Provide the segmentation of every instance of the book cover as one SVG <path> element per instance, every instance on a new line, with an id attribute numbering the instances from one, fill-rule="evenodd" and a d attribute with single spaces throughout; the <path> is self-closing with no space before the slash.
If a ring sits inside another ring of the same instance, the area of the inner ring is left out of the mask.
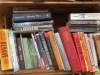
<path id="1" fill-rule="evenodd" d="M 66 54 L 68 57 L 69 62 L 72 70 L 73 72 L 80 71 L 82 70 L 80 62 L 76 51 L 74 43 L 72 39 L 72 37 L 70 33 L 70 31 L 68 27 L 68 26 L 60 28 L 57 30 L 59 31 L 62 42 L 63 43 Z"/>
<path id="2" fill-rule="evenodd" d="M 51 18 L 51 13 L 49 12 L 38 12 L 36 13 L 31 13 L 17 14 L 13 14 L 13 21 L 16 22 L 24 22 L 27 21 L 25 22 L 29 21 L 30 23 L 30 21 L 43 20 L 50 20 Z"/>
<path id="3" fill-rule="evenodd" d="M 30 55 L 31 60 L 32 68 L 38 68 L 39 66 L 39 61 L 37 53 L 33 42 L 32 38 L 28 38 L 27 41 L 28 39 L 28 43 Z"/>
<path id="4" fill-rule="evenodd" d="M 31 69 L 32 67 L 30 56 L 28 44 L 27 38 L 22 38 L 22 40 L 23 52 L 25 64 L 25 69 Z"/>
<path id="5" fill-rule="evenodd" d="M 17 56 L 15 45 L 14 40 L 13 33 L 12 32 L 8 32 L 9 41 L 11 49 L 13 61 L 13 66 L 14 72 L 20 71 L 19 70 L 19 66 Z"/>
<path id="6" fill-rule="evenodd" d="M 50 54 L 48 50 L 48 49 L 44 35 L 44 32 L 39 32 L 40 37 L 42 42 L 45 53 L 45 54 L 47 58 L 46 58 L 48 62 L 50 69 L 53 69 L 53 64 L 51 60 Z"/>
<path id="7" fill-rule="evenodd" d="M 59 54 L 63 65 L 64 70 L 66 71 L 70 71 L 71 69 L 68 59 L 67 54 L 66 56 L 65 50 L 62 43 L 59 33 L 55 33 L 54 36 L 55 36 L 55 40 L 57 45 Z"/>
<path id="8" fill-rule="evenodd" d="M 59 69 L 58 66 L 57 62 L 55 58 L 54 54 L 50 40 L 48 32 L 44 33 L 44 34 L 46 41 L 47 45 L 50 55 L 53 65 L 54 69 L 57 70 Z"/>
<path id="9" fill-rule="evenodd" d="M 53 32 L 51 31 L 48 32 L 50 40 L 54 54 L 56 59 L 59 70 L 63 70 L 64 69 L 62 64 L 60 56 L 58 51 L 57 46 L 54 39 Z"/>
<path id="10" fill-rule="evenodd" d="M 20 66 L 21 71 L 23 69 L 25 69 L 25 64 L 23 54 L 23 50 L 21 42 L 21 38 L 19 38 L 15 39 L 17 40 L 17 45 L 19 58 Z"/>
<path id="11" fill-rule="evenodd" d="M 83 54 L 81 43 L 81 41 L 79 37 L 78 33 L 73 33 L 72 35 L 76 48 L 80 61 L 82 69 L 82 71 L 87 71 L 85 60 L 85 56 Z"/>
<path id="12" fill-rule="evenodd" d="M 93 70 L 91 61 L 88 49 L 86 41 L 84 34 L 84 32 L 81 32 L 81 34 L 82 38 L 85 51 L 88 64 L 89 68 L 89 71 L 92 72 L 93 72 Z"/>

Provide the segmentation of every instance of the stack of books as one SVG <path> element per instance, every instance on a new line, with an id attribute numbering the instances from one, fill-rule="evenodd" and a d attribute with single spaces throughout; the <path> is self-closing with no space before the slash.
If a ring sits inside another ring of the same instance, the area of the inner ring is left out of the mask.
<path id="1" fill-rule="evenodd" d="M 53 20 L 51 20 L 52 18 L 51 17 L 51 13 L 47 11 L 49 10 L 40 9 L 28 8 L 26 8 L 20 7 L 18 8 L 13 8 L 13 23 L 12 28 L 13 26 L 13 30 L 18 31 L 34 30 L 45 29 L 49 29 L 53 28 Z"/>

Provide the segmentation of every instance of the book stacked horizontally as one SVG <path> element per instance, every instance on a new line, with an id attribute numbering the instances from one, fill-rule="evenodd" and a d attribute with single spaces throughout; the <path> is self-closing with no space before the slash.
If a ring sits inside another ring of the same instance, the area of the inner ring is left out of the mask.
<path id="1" fill-rule="evenodd" d="M 28 8 L 21 7 L 17 8 L 13 8 L 13 23 L 12 27 L 13 25 L 13 30 L 18 31 L 34 30 L 45 29 L 49 29 L 53 28 L 53 20 L 51 20 L 52 18 L 51 17 L 51 13 L 47 11 L 49 10 L 41 9 Z"/>
<path id="2" fill-rule="evenodd" d="M 100 13 L 74 13 L 70 14 L 70 21 L 71 19 L 70 24 L 70 31 L 73 32 L 83 32 L 81 31 L 86 32 L 100 32 Z"/>

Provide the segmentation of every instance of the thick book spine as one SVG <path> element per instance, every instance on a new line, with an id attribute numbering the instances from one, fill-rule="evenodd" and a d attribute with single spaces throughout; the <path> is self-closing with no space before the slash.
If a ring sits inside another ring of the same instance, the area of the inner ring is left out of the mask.
<path id="1" fill-rule="evenodd" d="M 86 41 L 89 53 L 92 65 L 93 71 L 94 73 L 96 70 L 93 57 L 91 49 L 89 43 L 87 34 L 84 34 L 85 36 Z"/>
<path id="2" fill-rule="evenodd" d="M 46 41 L 47 45 L 50 55 L 53 65 L 54 69 L 57 70 L 58 70 L 58 66 L 54 55 L 52 47 L 49 36 L 48 32 L 46 33 L 44 33 L 44 34 Z"/>
<path id="3" fill-rule="evenodd" d="M 45 67 L 42 54 L 40 49 L 39 44 L 35 33 L 34 31 L 34 35 L 37 46 L 40 57 L 40 62 L 42 70 L 43 69 L 45 69 Z"/>
<path id="4" fill-rule="evenodd" d="M 63 70 L 64 69 L 61 61 L 60 56 L 58 51 L 57 46 L 54 39 L 53 32 L 51 31 L 48 32 L 50 40 L 53 50 L 57 63 L 59 70 Z"/>
<path id="5" fill-rule="evenodd" d="M 13 66 L 14 72 L 15 72 L 19 71 L 19 67 L 18 63 L 16 50 L 14 40 L 13 33 L 12 32 L 8 32 L 9 41 L 11 49 L 13 61 Z"/>
<path id="6" fill-rule="evenodd" d="M 42 20 L 46 20 L 44 19 L 48 20 L 51 19 L 51 13 L 49 12 L 42 12 L 40 13 L 30 13 L 18 14 L 13 14 L 13 21 L 16 22 L 20 22 L 31 21 Z"/>
<path id="7" fill-rule="evenodd" d="M 21 38 L 17 38 L 17 45 L 19 57 L 20 67 L 20 69 L 25 69 L 25 65 L 24 61 L 23 52 L 21 41 Z"/>
<path id="8" fill-rule="evenodd" d="M 90 72 L 93 72 L 92 64 L 91 61 L 88 49 L 86 41 L 84 34 L 84 32 L 81 32 L 81 34 L 82 38 L 85 51 L 88 64 Z"/>
<path id="9" fill-rule="evenodd" d="M 33 30 L 46 29 L 50 29 L 54 26 L 50 25 L 40 25 L 36 26 L 32 26 L 22 27 L 17 27 L 13 28 L 14 30 L 19 31 L 24 31 L 29 30 Z"/>
<path id="10" fill-rule="evenodd" d="M 22 27 L 27 26 L 25 27 L 29 26 L 33 26 L 42 25 L 53 25 L 54 21 L 52 20 L 48 21 L 41 21 L 31 22 L 27 22 L 17 23 L 13 23 L 13 28 L 16 27 Z"/>
<path id="11" fill-rule="evenodd" d="M 82 69 L 82 71 L 87 71 L 87 70 L 85 62 L 85 58 L 83 54 L 81 45 L 78 33 L 74 33 L 72 34 L 73 38 L 76 48 L 80 61 Z"/>
<path id="12" fill-rule="evenodd" d="M 68 27 L 68 26 L 64 27 L 58 29 L 63 43 L 65 50 L 66 54 L 68 57 L 69 62 L 72 70 L 73 72 L 80 71 L 82 70 L 80 62 L 75 48 L 74 43 L 71 36 L 70 31 Z"/>
<path id="13" fill-rule="evenodd" d="M 47 45 L 45 40 L 44 33 L 45 32 L 40 32 L 39 34 L 44 48 L 46 57 L 48 57 L 45 59 L 47 59 L 50 69 L 53 69 L 53 64 L 51 60 L 50 53 L 49 53 Z"/>
<path id="14" fill-rule="evenodd" d="M 64 68 L 64 70 L 69 71 L 71 70 L 71 68 L 66 54 L 61 40 L 59 33 L 55 33 L 55 40 L 58 47 L 59 54 Z"/>
<path id="15" fill-rule="evenodd" d="M 96 70 L 97 72 L 98 70 L 98 65 L 97 58 L 96 51 L 93 38 L 92 34 L 88 34 L 88 38 L 91 50 L 92 50 L 92 53 L 93 57 Z"/>

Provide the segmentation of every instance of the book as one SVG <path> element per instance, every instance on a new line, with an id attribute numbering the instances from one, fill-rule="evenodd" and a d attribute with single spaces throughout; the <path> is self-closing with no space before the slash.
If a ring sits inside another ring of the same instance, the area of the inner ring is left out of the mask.
<path id="1" fill-rule="evenodd" d="M 25 69 L 25 64 L 23 54 L 23 50 L 21 42 L 21 38 L 20 37 L 16 39 L 17 41 L 17 45 L 19 57 L 20 67 L 21 71 L 23 69 Z"/>
<path id="2" fill-rule="evenodd" d="M 45 34 L 44 32 L 44 37 L 45 35 L 46 42 L 50 55 L 53 65 L 54 69 L 56 70 L 60 69 L 58 67 L 58 65 L 56 61 L 52 47 L 49 36 L 48 32 L 46 32 Z"/>
<path id="3" fill-rule="evenodd" d="M 25 64 L 25 69 L 31 69 L 32 67 L 30 56 L 28 44 L 27 38 L 26 37 L 22 38 L 22 40 L 23 52 Z"/>
<path id="4" fill-rule="evenodd" d="M 38 55 L 35 48 L 32 38 L 28 38 L 27 41 L 28 39 L 28 44 L 29 48 L 30 56 L 32 67 L 33 68 L 38 68 L 39 66 L 39 62 Z"/>
<path id="5" fill-rule="evenodd" d="M 100 32 L 100 29 L 97 29 L 93 28 L 95 29 L 91 28 L 93 29 L 89 28 L 91 29 L 88 28 L 86 29 L 70 29 L 70 32 Z"/>
<path id="6" fill-rule="evenodd" d="M 8 32 L 9 41 L 11 49 L 10 49 L 12 53 L 13 62 L 13 66 L 14 72 L 20 71 L 19 70 L 19 65 L 17 57 L 17 53 L 15 52 L 18 50 L 16 50 L 14 41 L 13 32 Z"/>
<path id="7" fill-rule="evenodd" d="M 31 13 L 17 14 L 13 14 L 13 21 L 16 22 L 23 22 L 28 21 L 26 22 L 30 21 L 29 22 L 31 21 L 42 20 L 50 20 L 51 18 L 51 13 L 49 12 L 38 12 L 36 13 Z"/>
<path id="8" fill-rule="evenodd" d="M 1 36 L 0 37 L 1 37 L 0 40 L 0 48 L 1 62 L 1 69 L 3 70 L 7 70 L 12 69 L 12 66 L 11 63 L 12 65 L 11 61 L 13 60 L 10 60 L 10 56 L 8 55 L 10 55 L 8 47 L 8 31 L 3 29 L 1 29 L 0 32 Z"/>
<path id="9" fill-rule="evenodd" d="M 46 57 L 45 51 L 43 47 L 43 45 L 40 38 L 39 34 L 36 34 L 37 39 L 40 49 L 41 53 L 43 57 L 44 65 L 44 69 L 50 69 L 47 58 Z"/>
<path id="10" fill-rule="evenodd" d="M 13 23 L 13 28 L 16 27 L 22 27 L 27 26 L 25 27 L 29 26 L 33 26 L 44 25 L 53 25 L 54 21 L 52 20 L 48 21 L 41 21 L 29 22 L 25 22 L 17 23 Z"/>
<path id="11" fill-rule="evenodd" d="M 80 71 L 82 70 L 78 56 L 75 48 L 74 43 L 71 36 L 70 31 L 68 27 L 68 26 L 64 27 L 58 29 L 62 42 L 63 43 L 66 54 L 68 57 L 69 62 L 72 70 L 73 72 Z"/>
<path id="12" fill-rule="evenodd" d="M 94 73 L 96 70 L 93 57 L 91 48 L 90 47 L 88 38 L 87 34 L 84 34 L 85 36 L 86 41 L 89 53 L 92 65 L 93 71 Z"/>
<path id="13" fill-rule="evenodd" d="M 71 14 L 70 15 L 70 19 L 73 20 L 99 20 L 100 18 L 100 13 L 73 13 Z"/>
<path id="14" fill-rule="evenodd" d="M 54 35 L 55 39 L 58 49 L 59 54 L 63 65 L 64 70 L 66 71 L 70 71 L 71 69 L 68 59 L 67 54 L 66 56 L 65 50 L 62 43 L 59 33 L 55 33 Z"/>
<path id="15" fill-rule="evenodd" d="M 98 62 L 97 58 L 96 51 L 93 38 L 92 34 L 88 34 L 88 38 L 91 50 L 92 50 L 92 53 L 93 57 L 96 70 L 97 72 L 99 68 L 98 69 L 98 64 L 97 60 Z"/>
<path id="16" fill-rule="evenodd" d="M 95 75 L 100 75 L 100 68 L 99 70 L 95 72 Z"/>
<path id="17" fill-rule="evenodd" d="M 80 61 L 82 69 L 82 71 L 87 71 L 87 69 L 85 61 L 85 57 L 82 50 L 81 41 L 79 37 L 78 33 L 73 33 L 72 35 L 76 48 Z"/>
<path id="18" fill-rule="evenodd" d="M 82 38 L 85 51 L 88 64 L 89 68 L 89 71 L 92 72 L 93 72 L 92 64 L 91 61 L 88 49 L 85 37 L 84 32 L 81 32 L 81 34 Z"/>
<path id="19" fill-rule="evenodd" d="M 18 31 L 24 31 L 29 30 L 33 30 L 46 29 L 52 29 L 54 27 L 51 25 L 37 25 L 39 26 L 34 26 L 22 27 L 17 27 L 13 28 L 13 30 Z"/>
<path id="20" fill-rule="evenodd" d="M 48 49 L 44 35 L 44 32 L 39 32 L 40 37 L 42 42 L 45 53 L 45 54 L 47 58 L 46 58 L 48 62 L 50 69 L 53 69 L 53 64 L 51 59 L 50 54 L 48 50 Z"/>
<path id="21" fill-rule="evenodd" d="M 52 31 L 50 31 L 48 32 L 50 40 L 54 54 L 56 59 L 59 70 L 63 70 L 64 69 L 62 64 L 60 56 L 58 51 L 57 46 L 55 42 L 54 36 Z"/>
<path id="22" fill-rule="evenodd" d="M 45 69 L 45 67 L 42 54 L 39 46 L 37 38 L 35 32 L 34 33 L 33 32 L 36 43 L 38 50 L 40 56 L 40 60 L 41 68 L 44 69 Z"/>

